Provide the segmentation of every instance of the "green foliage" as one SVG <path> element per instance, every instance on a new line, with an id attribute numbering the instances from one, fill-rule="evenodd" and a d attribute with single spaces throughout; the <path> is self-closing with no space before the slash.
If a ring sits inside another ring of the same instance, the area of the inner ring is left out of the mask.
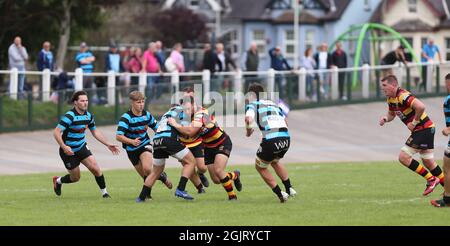
<path id="1" fill-rule="evenodd" d="M 103 199 L 92 175 L 88 172 L 83 172 L 79 183 L 62 186 L 62 197 L 55 197 L 50 180 L 53 174 L 42 174 L 7 176 L 0 176 L 0 225 L 185 225 L 189 226 L 204 225 L 261 225 L 265 226 L 296 225 L 450 225 L 450 215 L 447 209 L 438 209 L 431 206 L 429 200 L 441 197 L 442 188 L 438 187 L 429 197 L 422 197 L 421 193 L 425 187 L 425 180 L 396 162 L 324 163 L 286 165 L 292 184 L 299 194 L 282 205 L 271 190 L 263 181 L 252 165 L 238 167 L 242 175 L 243 190 L 238 195 L 238 202 L 229 202 L 222 186 L 211 183 L 205 194 L 196 194 L 194 186 L 189 182 L 186 189 L 195 197 L 195 201 L 185 201 L 174 197 L 174 190 L 169 190 L 158 181 L 152 191 L 153 200 L 142 204 L 136 204 L 134 200 L 138 195 L 142 186 L 142 181 L 124 155 L 118 157 L 123 158 L 125 170 L 104 171 L 108 189 L 112 197 L 109 201 Z M 170 179 L 176 183 L 180 174 L 180 167 L 166 169 Z M 61 166 L 61 172 L 55 175 L 64 175 L 63 163 L 54 163 Z M 229 166 L 227 170 L 233 170 L 237 166 Z M 278 185 L 283 186 L 277 177 Z"/>

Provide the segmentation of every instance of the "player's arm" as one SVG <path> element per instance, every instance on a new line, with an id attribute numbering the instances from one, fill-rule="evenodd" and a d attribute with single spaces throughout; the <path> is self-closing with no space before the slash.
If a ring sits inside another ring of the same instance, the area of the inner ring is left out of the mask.
<path id="1" fill-rule="evenodd" d="M 380 122 L 379 121 L 380 126 L 382 126 L 386 123 L 391 121 L 395 118 L 395 114 L 394 112 L 389 110 L 386 115 L 381 117 Z"/>
<path id="2" fill-rule="evenodd" d="M 196 135 L 201 128 L 202 127 L 202 123 L 195 121 L 191 122 L 190 124 L 186 126 L 182 126 L 181 124 L 177 123 L 175 119 L 173 118 L 169 118 L 168 120 L 168 124 L 169 124 L 173 127 L 180 133 L 183 135 L 190 137 L 192 137 Z"/>
<path id="3" fill-rule="evenodd" d="M 115 144 L 109 143 L 106 138 L 103 134 L 103 133 L 101 132 L 97 129 L 91 129 L 91 132 L 94 137 L 100 142 L 106 146 L 113 154 L 117 154 L 120 153 L 119 146 Z"/>
<path id="4" fill-rule="evenodd" d="M 116 140 L 122 143 L 129 145 L 131 145 L 136 147 L 140 145 L 141 143 L 140 139 L 139 138 L 133 139 L 127 137 L 123 135 L 118 135 L 120 134 L 116 135 Z"/>
<path id="5" fill-rule="evenodd" d="M 247 109 L 245 117 L 246 131 L 246 136 L 249 137 L 251 136 L 254 131 L 254 130 L 252 127 L 252 126 L 254 122 L 255 115 L 255 111 L 253 107 L 252 109 L 253 106 L 247 106 Z"/>
<path id="6" fill-rule="evenodd" d="M 64 152 L 65 154 L 70 155 L 74 155 L 74 153 L 70 147 L 65 144 L 62 138 L 62 131 L 63 131 L 60 127 L 56 127 L 54 130 L 54 134 L 53 134 L 55 139 L 61 148 Z"/>

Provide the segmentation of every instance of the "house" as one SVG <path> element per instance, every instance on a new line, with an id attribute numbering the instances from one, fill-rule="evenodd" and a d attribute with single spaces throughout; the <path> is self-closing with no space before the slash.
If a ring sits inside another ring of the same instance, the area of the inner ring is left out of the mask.
<path id="1" fill-rule="evenodd" d="M 292 6 L 292 0 L 166 0 L 163 5 L 163 9 L 181 5 L 191 9 L 195 12 L 207 16 L 210 29 L 214 35 L 225 43 L 227 49 L 235 59 L 239 59 L 249 46 L 252 41 L 257 42 L 260 55 L 260 69 L 265 70 L 270 67 L 270 60 L 268 52 L 271 48 L 278 45 L 282 47 L 283 52 L 289 63 L 293 65 L 295 39 L 294 34 L 294 12 Z M 338 36 L 352 25 L 367 23 L 381 0 L 303 0 L 300 6 L 299 27 L 299 52 L 298 57 L 302 56 L 307 47 L 311 47 L 315 50 L 318 45 L 323 42 L 332 43 Z M 350 57 L 352 53 L 350 48 Z M 351 48 L 351 45 L 346 47 Z"/>
<path id="2" fill-rule="evenodd" d="M 443 60 L 450 60 L 450 11 L 449 13 L 450 0 L 383 0 L 378 5 L 370 20 L 390 26 L 402 35 L 412 46 L 419 57 L 423 46 L 431 36 L 439 47 Z M 384 53 L 388 52 L 395 47 L 386 47 Z M 400 16 L 398 13 L 402 13 Z"/>

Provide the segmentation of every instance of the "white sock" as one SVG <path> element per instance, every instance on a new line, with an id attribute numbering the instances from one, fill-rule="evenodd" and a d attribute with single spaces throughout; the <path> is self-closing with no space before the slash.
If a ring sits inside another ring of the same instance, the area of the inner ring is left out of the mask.
<path id="1" fill-rule="evenodd" d="M 106 189 L 106 188 L 102 189 L 101 188 L 102 195 L 104 195 L 108 193 Z"/>
<path id="2" fill-rule="evenodd" d="M 61 177 L 58 177 L 56 182 L 59 184 L 63 184 L 61 182 Z"/>

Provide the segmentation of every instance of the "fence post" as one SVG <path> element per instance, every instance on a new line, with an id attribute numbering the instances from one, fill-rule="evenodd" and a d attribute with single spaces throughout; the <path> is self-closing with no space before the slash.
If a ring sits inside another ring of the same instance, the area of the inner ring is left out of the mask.
<path id="1" fill-rule="evenodd" d="M 276 77 L 275 70 L 271 68 L 268 71 L 267 89 L 268 97 L 273 100 L 274 93 L 275 87 L 274 89 L 275 79 L 275 75 Z M 280 87 L 279 89 L 281 89 Z"/>
<path id="2" fill-rule="evenodd" d="M 367 97 L 368 99 L 370 94 L 369 91 L 369 82 L 370 68 L 368 64 L 364 64 L 362 70 L 362 97 L 366 99 Z"/>
<path id="3" fill-rule="evenodd" d="M 298 84 L 298 97 L 299 101 L 305 101 L 306 99 L 306 70 L 303 66 L 299 71 Z"/>
<path id="4" fill-rule="evenodd" d="M 74 90 L 77 91 L 82 90 L 83 88 L 83 70 L 81 68 L 77 68 L 75 71 L 75 79 Z"/>
<path id="5" fill-rule="evenodd" d="M 400 87 L 402 87 L 403 83 L 403 79 L 402 72 L 403 64 L 401 63 L 400 62 L 399 66 L 393 68 L 393 73 L 397 78 L 399 88 Z"/>
<path id="6" fill-rule="evenodd" d="M 237 93 L 242 92 L 243 94 L 242 87 L 243 87 L 242 83 L 243 81 L 242 77 L 242 72 L 241 70 L 237 70 L 235 74 L 234 85 L 234 92 Z M 238 106 L 242 104 L 242 98 L 243 97 L 239 96 L 234 98 L 236 98 L 236 103 Z"/>
<path id="7" fill-rule="evenodd" d="M 203 89 L 204 93 L 203 91 L 204 100 L 203 98 L 205 104 L 209 104 L 210 102 L 210 94 L 209 96 L 210 89 L 211 75 L 210 70 L 204 69 L 202 72 L 202 77 Z"/>
<path id="8" fill-rule="evenodd" d="M 436 93 L 439 93 L 440 91 L 440 64 L 439 62 L 436 66 Z"/>
<path id="9" fill-rule="evenodd" d="M 0 132 L 4 131 L 3 130 L 3 96 L 0 96 Z"/>
<path id="10" fill-rule="evenodd" d="M 331 96 L 332 100 L 337 100 L 339 96 L 338 87 L 338 78 L 339 72 L 337 67 L 333 67 L 332 69 L 331 76 Z"/>
<path id="11" fill-rule="evenodd" d="M 433 62 L 429 62 L 426 68 L 427 69 L 427 73 L 426 80 L 427 81 L 425 91 L 428 93 L 432 92 L 433 76 L 433 70 L 434 66 Z"/>
<path id="12" fill-rule="evenodd" d="M 145 93 L 145 89 L 147 81 L 147 74 L 144 72 L 140 72 L 139 75 L 139 80 L 138 84 L 139 90 L 141 93 Z"/>
<path id="13" fill-rule="evenodd" d="M 406 70 L 406 88 L 409 92 L 411 89 L 411 74 L 409 65 L 407 65 L 405 66 Z"/>
<path id="14" fill-rule="evenodd" d="M 175 90 L 171 92 L 176 93 L 179 91 L 179 75 L 178 70 L 176 70 L 171 73 L 171 81 L 172 89 Z"/>
<path id="15" fill-rule="evenodd" d="M 32 101 L 33 97 L 32 93 L 28 93 L 28 101 L 27 99 L 28 103 L 28 127 L 31 127 L 32 125 L 32 109 L 33 111 L 32 103 L 33 103 Z"/>
<path id="16" fill-rule="evenodd" d="M 45 103 L 46 102 L 50 100 L 50 79 L 51 81 L 50 70 L 48 69 L 44 69 L 42 75 L 42 99 Z"/>
<path id="17" fill-rule="evenodd" d="M 10 84 L 9 88 L 10 98 L 16 100 L 17 100 L 18 86 L 18 69 L 16 68 L 12 68 L 10 71 Z"/>
<path id="18" fill-rule="evenodd" d="M 115 98 L 116 90 L 115 92 L 116 78 L 115 71 L 111 70 L 109 72 L 108 70 L 107 88 L 107 97 L 108 105 L 114 105 L 115 103 Z"/>

